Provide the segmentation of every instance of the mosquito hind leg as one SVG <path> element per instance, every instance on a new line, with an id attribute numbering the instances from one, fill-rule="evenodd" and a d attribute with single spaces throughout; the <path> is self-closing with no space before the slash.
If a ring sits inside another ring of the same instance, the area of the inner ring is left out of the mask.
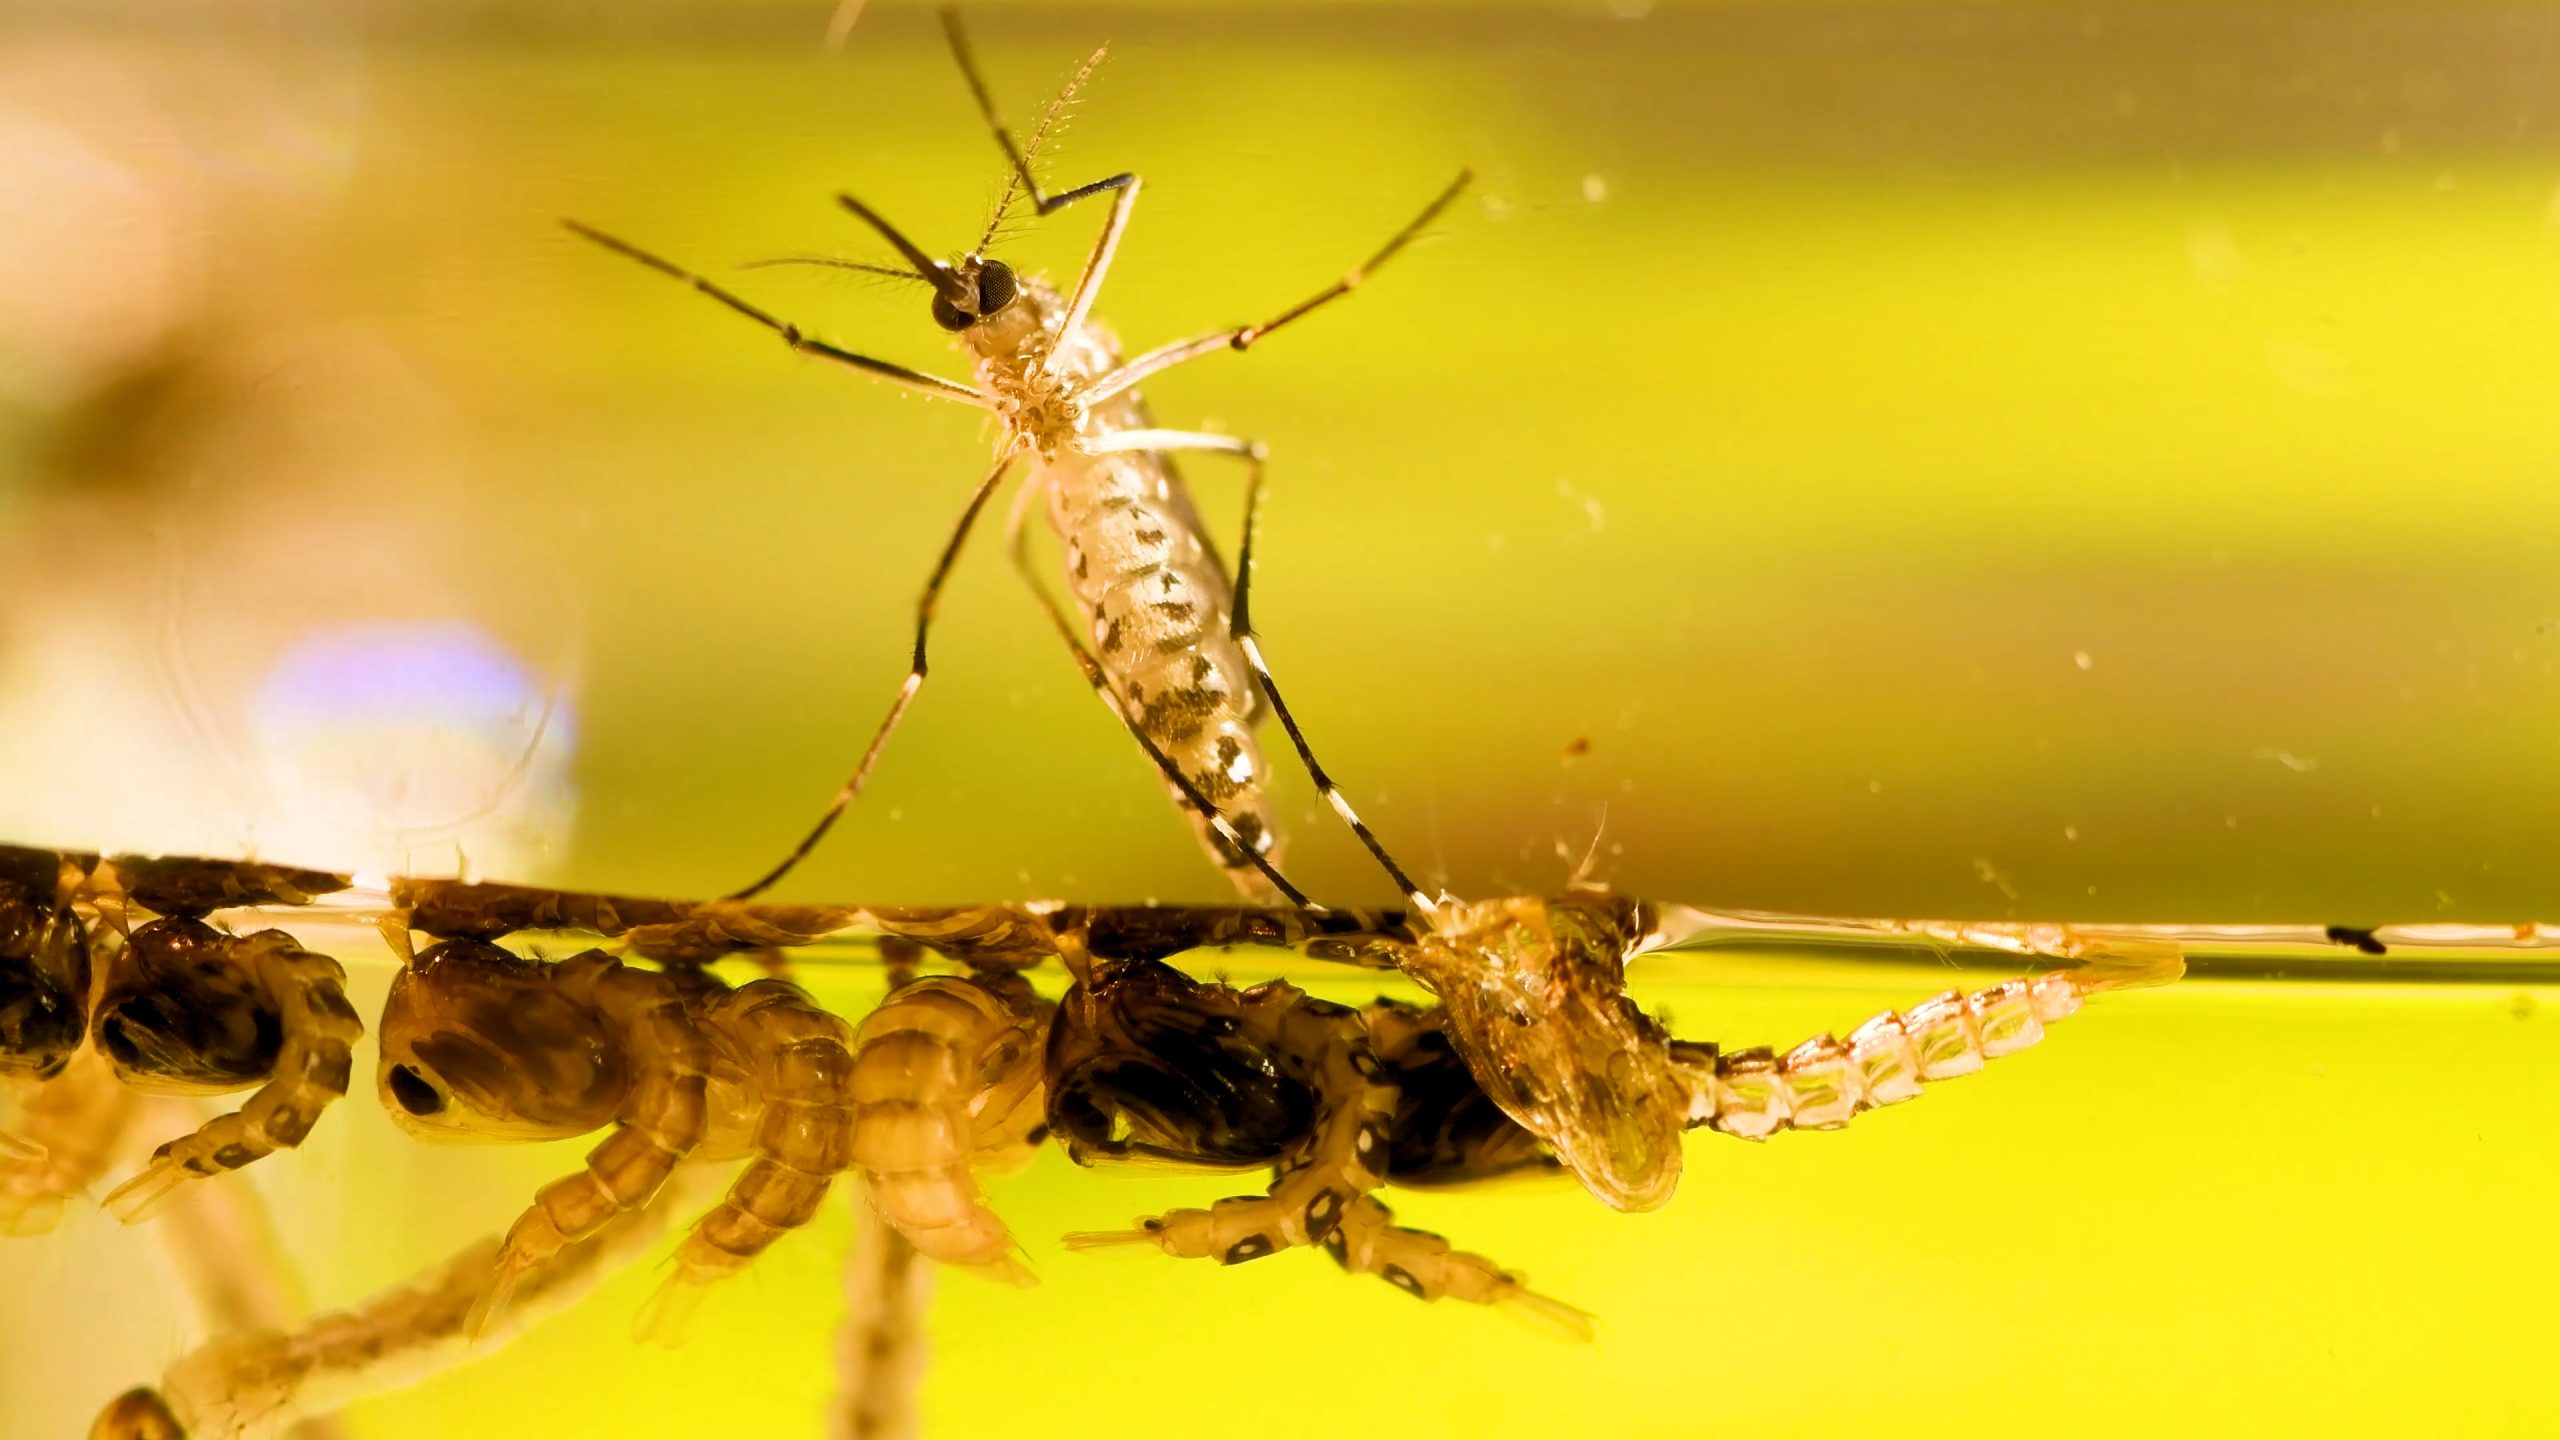
<path id="1" fill-rule="evenodd" d="M 925 681 L 928 671 L 928 639 L 940 594 L 970 532 L 1017 456 L 1008 450 L 977 485 L 943 547 L 918 599 L 910 668 L 891 705 L 852 772 L 812 828 L 780 862 L 755 881 L 724 898 L 735 901 L 749 900 L 773 886 L 814 850 L 842 814 L 862 792 L 889 739 Z"/>
<path id="2" fill-rule="evenodd" d="M 1276 684 L 1251 623 L 1249 606 L 1267 451 L 1259 442 L 1214 433 L 1165 430 L 1130 430 L 1111 435 L 1089 447 L 1098 454 L 1116 451 L 1195 452 L 1225 455 L 1241 460 L 1247 466 L 1244 529 L 1238 557 L 1230 630 L 1262 691 L 1323 798 L 1385 870 L 1411 906 L 1426 915 L 1436 906 L 1384 848 L 1315 754 Z"/>

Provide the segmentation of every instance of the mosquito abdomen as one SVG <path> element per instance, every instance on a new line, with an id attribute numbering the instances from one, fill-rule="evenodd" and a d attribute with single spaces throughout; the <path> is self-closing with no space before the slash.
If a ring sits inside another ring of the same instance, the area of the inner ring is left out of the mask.
<path id="1" fill-rule="evenodd" d="M 1245 657 L 1231 635 L 1232 587 L 1222 564 L 1198 533 L 1196 520 L 1168 470 L 1155 456 L 1137 453 L 1086 455 L 1069 452 L 1041 463 L 1053 525 L 1062 542 L 1067 577 L 1101 663 L 1132 722 L 1163 749 L 1249 845 L 1276 861 L 1279 837 L 1265 809 L 1267 770 L 1252 730 L 1257 704 Z M 1176 793 L 1202 839 L 1245 895 L 1266 900 L 1264 877 Z"/>

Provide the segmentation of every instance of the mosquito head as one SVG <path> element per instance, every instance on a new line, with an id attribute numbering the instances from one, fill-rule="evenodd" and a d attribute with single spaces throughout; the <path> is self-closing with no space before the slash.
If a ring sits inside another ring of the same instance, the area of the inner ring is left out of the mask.
<path id="1" fill-rule="evenodd" d="M 1017 297 L 1020 289 L 1011 267 L 973 252 L 949 264 L 932 257 L 874 211 L 850 195 L 839 194 L 839 203 L 874 229 L 895 248 L 907 264 L 908 272 L 932 286 L 931 312 L 936 324 L 948 332 L 961 332 L 1007 309 Z"/>
<path id="2" fill-rule="evenodd" d="M 998 314 L 1014 303 L 1020 291 L 1013 270 L 1002 261 L 971 256 L 946 269 L 951 277 L 951 284 L 937 288 L 930 306 L 935 323 L 945 330 L 957 333 Z"/>

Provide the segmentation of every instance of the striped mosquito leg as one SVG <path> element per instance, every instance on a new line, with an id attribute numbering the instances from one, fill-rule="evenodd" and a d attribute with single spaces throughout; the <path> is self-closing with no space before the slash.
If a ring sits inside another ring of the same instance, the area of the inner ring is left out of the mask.
<path id="1" fill-rule="evenodd" d="M 1386 871 L 1395 886 L 1417 912 L 1428 915 L 1436 909 L 1435 902 L 1418 887 L 1358 815 L 1346 795 L 1321 764 L 1280 691 L 1252 627 L 1249 607 L 1267 452 L 1261 443 L 1212 433 L 1138 429 L 1114 435 L 1093 447 L 1098 452 L 1118 449 L 1221 454 L 1240 459 L 1247 465 L 1244 532 L 1238 558 L 1230 631 L 1301 760 L 1327 803 Z"/>
<path id="2" fill-rule="evenodd" d="M 1852 1030 L 1845 1041 L 1827 1033 L 1804 1042 L 1782 1056 L 1765 1047 L 1727 1054 L 1710 1045 L 1674 1042 L 1673 1062 L 1691 1096 L 1688 1123 L 1756 1142 L 1782 1130 L 1835 1130 L 1865 1111 L 1916 1099 L 1924 1084 L 1974 1073 L 1991 1060 L 2013 1055 L 2038 1043 L 2048 1026 L 2076 1013 L 2089 996 L 2130 985 L 2163 983 L 2182 973 L 2182 962 L 2172 957 L 2123 968 L 2060 971 L 2011 980 L 1967 995 L 1950 990 L 1900 1012 L 1885 1011 Z"/>
<path id="3" fill-rule="evenodd" d="M 1503 1306 L 1564 1338 L 1587 1341 L 1593 1337 L 1592 1317 L 1582 1310 L 1528 1289 L 1523 1273 L 1505 1270 L 1485 1256 L 1454 1250 L 1444 1238 L 1430 1232 L 1394 1225 L 1392 1211 L 1370 1196 L 1354 1200 L 1335 1229 L 1321 1244 L 1344 1270 L 1375 1275 L 1416 1298 L 1427 1301 L 1454 1299 L 1467 1303 Z"/>
<path id="4" fill-rule="evenodd" d="M 1328 1241 L 1352 1203 L 1384 1183 L 1399 1092 L 1376 1057 L 1358 1011 L 1309 997 L 1280 981 L 1245 991 L 1244 1022 L 1264 1031 L 1275 1053 L 1299 1058 L 1312 1073 L 1318 1108 L 1310 1140 L 1285 1162 L 1269 1192 L 1259 1196 L 1225 1198 L 1206 1209 L 1181 1209 L 1141 1220 L 1134 1231 L 1077 1233 L 1066 1237 L 1070 1249 L 1144 1242 L 1180 1258 L 1214 1258 L 1224 1265 L 1258 1259 L 1288 1248 Z"/>
<path id="5" fill-rule="evenodd" d="M 861 794 L 886 745 L 928 676 L 928 637 L 941 592 L 974 525 L 1017 457 L 1010 449 L 999 457 L 971 494 L 928 577 L 917 604 L 910 670 L 854 769 L 812 828 L 778 864 L 752 883 L 724 898 L 737 901 L 750 900 L 782 879 L 819 844 L 835 822 Z"/>
<path id="6" fill-rule="evenodd" d="M 237 1170 L 280 1149 L 300 1146 L 328 1105 L 345 1096 L 351 1079 L 352 1045 L 364 1035 L 364 1024 L 345 997 L 345 972 L 335 959 L 306 950 L 287 933 L 268 929 L 242 938 L 230 947 L 229 959 L 279 1002 L 283 1041 L 271 1077 L 238 1111 L 210 1121 L 194 1133 L 159 1146 L 142 1172 L 106 1196 L 103 1205 L 127 1225 L 147 1219 L 166 1205 L 188 1181 Z"/>

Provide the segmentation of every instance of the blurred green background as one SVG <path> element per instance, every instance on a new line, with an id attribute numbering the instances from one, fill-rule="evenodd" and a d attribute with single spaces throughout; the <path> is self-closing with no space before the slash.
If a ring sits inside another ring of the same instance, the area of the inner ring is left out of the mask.
<path id="1" fill-rule="evenodd" d="M 2517 3 L 1621 4 L 971 7 L 999 96 L 1025 118 L 1095 43 L 1113 43 L 1051 173 L 1144 172 L 1147 191 L 1100 312 L 1136 346 L 1269 314 L 1362 257 L 1463 163 L 1481 187 L 1359 297 L 1246 357 L 1213 357 L 1150 388 L 1160 419 L 1260 436 L 1275 454 L 1256 613 L 1300 715 L 1365 812 L 1424 878 L 1474 893 L 1556 886 L 1598 832 L 1604 879 L 1701 904 L 1873 913 L 2199 920 L 2555 917 L 2560 560 L 2560 7 Z M 829 196 L 850 188 L 936 248 L 973 237 L 1002 174 L 924 10 L 876 2 L 832 52 L 826 5 L 100 6 L 17 3 L 0 54 L 0 834 L 24 842 L 217 851 L 692 894 L 735 886 L 776 857 L 839 780 L 903 669 L 912 596 L 986 453 L 976 420 L 791 357 L 757 330 L 556 228 L 572 215 L 697 265 L 841 343 L 952 370 L 913 293 L 734 263 L 796 252 L 870 253 Z M 1285 1433 L 1333 1423 L 1424 1435 L 1836 1425 L 1909 1434 L 2524 1430 L 2551 1420 L 2530 1296 L 2547 1291 L 2553 1066 L 2533 995 L 2261 987 L 2127 996 L 1972 1088 L 1832 1141 L 1702 1149 L 1678 1207 L 1625 1220 L 1569 1193 L 1398 1203 L 1609 1319 L 1602 1348 L 1576 1352 L 1281 1261 L 1244 1271 L 1057 1255 L 1054 1234 L 1225 1192 L 1221 1179 L 1091 1183 L 1057 1161 L 997 1191 L 1048 1282 L 1028 1297 L 951 1282 L 928 1405 L 944 1428 Z M 1221 899 L 1222 884 L 985 538 L 947 597 L 931 682 L 865 802 L 788 892 L 907 904 L 1020 896 Z M 485 1368 L 364 1412 L 365 1434 L 799 1432 L 825 1391 L 843 1211 L 738 1287 L 680 1362 L 622 1348 L 645 1274 Z M 322 1299 L 344 1303 L 502 1220 L 576 1152 L 423 1156 L 358 1100 L 302 1155 L 262 1167 Z M 14 1250 L 0 1408 L 58 1432 L 183 1343 L 145 1259 L 94 1215 L 62 1243 Z M 1685 1034 L 1778 1042 L 1938 988 L 1937 976 L 1835 983 L 1719 962 L 1653 976 Z M 1326 899 L 1385 888 L 1278 760 L 1293 874 Z M 1017 265 L 1070 267 L 1099 217 L 1071 210 L 1006 247 Z M 1235 477 L 1191 465 L 1204 511 L 1233 535 Z M 132 1297 L 112 1348 L 56 1331 Z"/>

